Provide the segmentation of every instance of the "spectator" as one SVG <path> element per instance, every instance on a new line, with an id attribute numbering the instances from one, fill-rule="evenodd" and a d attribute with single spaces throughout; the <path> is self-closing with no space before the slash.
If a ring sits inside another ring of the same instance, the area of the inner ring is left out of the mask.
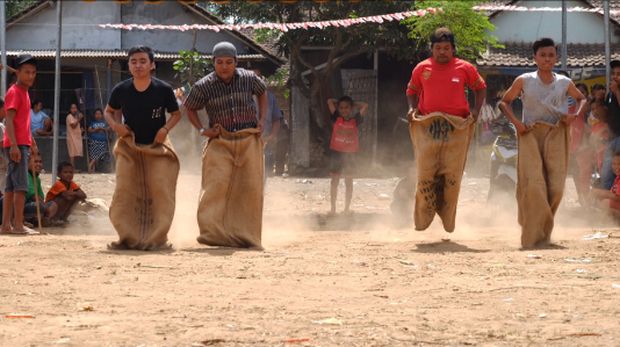
<path id="1" fill-rule="evenodd" d="M 95 120 L 90 125 L 87 131 L 89 132 L 88 143 L 89 159 L 88 172 L 91 173 L 95 172 L 97 162 L 103 158 L 108 154 L 108 132 L 110 129 L 104 120 L 102 110 L 98 108 L 96 109 L 94 114 Z"/>
<path id="2" fill-rule="evenodd" d="M 74 171 L 73 165 L 67 162 L 63 162 L 58 165 L 58 179 L 47 193 L 45 203 L 48 204 L 53 201 L 57 206 L 57 210 L 52 219 L 66 221 L 76 203 L 79 201 L 83 201 L 86 199 L 86 195 L 77 184 L 73 181 Z"/>
<path id="3" fill-rule="evenodd" d="M 32 110 L 30 111 L 31 119 L 31 130 L 34 136 L 52 136 L 52 122 L 50 117 L 42 110 L 44 104 L 39 100 L 35 100 L 32 105 Z"/>
<path id="4" fill-rule="evenodd" d="M 25 221 L 33 225 L 38 225 L 37 208 L 37 199 L 34 194 L 38 194 L 39 200 L 38 198 L 39 212 L 43 220 L 51 220 L 55 215 L 57 211 L 57 206 L 55 202 L 51 201 L 46 203 L 45 198 L 41 184 L 40 176 L 43 166 L 42 158 L 40 154 L 36 154 L 31 156 L 29 164 L 28 183 L 28 190 L 26 193 L 26 201 L 24 209 L 24 217 Z"/>
<path id="5" fill-rule="evenodd" d="M 83 146 L 82 129 L 80 123 L 84 117 L 82 113 L 80 113 L 76 104 L 71 104 L 70 111 L 66 118 L 66 125 L 67 133 L 66 137 L 68 152 L 70 159 L 71 166 L 75 168 L 75 157 L 83 157 Z"/>
<path id="6" fill-rule="evenodd" d="M 613 154 L 620 151 L 620 106 L 619 102 L 620 98 L 620 60 L 613 60 L 610 64 L 612 71 L 612 80 L 609 84 L 609 93 L 605 99 L 605 110 L 607 114 L 606 120 L 609 130 L 609 139 L 605 153 L 601 173 L 601 188 L 608 190 L 611 189 L 614 179 L 614 175 L 611 166 L 611 162 Z"/>

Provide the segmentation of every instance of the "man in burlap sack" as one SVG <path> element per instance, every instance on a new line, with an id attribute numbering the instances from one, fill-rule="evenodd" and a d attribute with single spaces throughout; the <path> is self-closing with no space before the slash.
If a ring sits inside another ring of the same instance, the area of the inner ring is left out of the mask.
<path id="1" fill-rule="evenodd" d="M 549 38 L 542 38 L 532 45 L 537 71 L 523 74 L 517 77 L 499 105 L 503 113 L 515 125 L 518 134 L 517 185 L 518 221 L 522 228 L 521 243 L 523 248 L 543 247 L 549 245 L 554 223 L 554 217 L 562 198 L 568 167 L 569 145 L 569 124 L 580 114 L 585 111 L 586 99 L 569 78 L 552 72 L 557 60 L 557 49 L 553 40 Z M 516 117 L 510 105 L 517 96 L 521 98 L 523 106 L 522 120 Z M 575 114 L 568 114 L 568 96 L 574 98 L 578 106 Z"/>
<path id="2" fill-rule="evenodd" d="M 191 122 L 199 130 L 201 135 L 210 138 L 203 152 L 202 185 L 197 215 L 200 235 L 197 239 L 200 243 L 213 246 L 256 248 L 261 248 L 262 217 L 263 205 L 263 175 L 264 175 L 262 130 L 267 109 L 267 96 L 265 83 L 254 72 L 237 67 L 237 54 L 235 46 L 228 42 L 220 42 L 213 47 L 214 71 L 197 82 L 192 88 L 184 104 Z M 210 127 L 205 129 L 196 112 L 204 107 L 208 115 Z M 253 102 L 253 95 L 257 96 L 258 105 Z"/>
<path id="3" fill-rule="evenodd" d="M 174 215 L 176 185 L 180 167 L 177 156 L 171 145 L 168 136 L 171 129 L 177 124 L 181 117 L 173 90 L 169 84 L 150 75 L 155 68 L 154 55 L 151 49 L 145 46 L 138 46 L 130 49 L 128 53 L 129 61 L 128 65 L 132 78 L 119 83 L 113 89 L 104 115 L 110 127 L 119 136 L 114 151 L 116 162 L 116 185 L 109 213 L 111 221 L 119 236 L 119 240 L 108 245 L 113 249 L 128 249 L 151 250 L 169 247 L 167 237 Z M 170 118 L 166 121 L 166 111 L 171 114 Z"/>
<path id="4" fill-rule="evenodd" d="M 454 56 L 455 52 L 454 36 L 448 28 L 439 28 L 430 36 L 432 57 L 421 62 L 414 68 L 406 92 L 409 105 L 408 117 L 410 122 L 410 134 L 413 144 L 416 163 L 417 181 L 415 193 L 414 222 L 416 230 L 425 230 L 432 222 L 436 213 L 441 218 L 445 232 L 454 232 L 458 197 L 469 145 L 478 114 L 483 104 L 486 92 L 486 84 L 473 65 Z M 475 104 L 471 113 L 465 94 L 466 86 L 475 93 Z"/>

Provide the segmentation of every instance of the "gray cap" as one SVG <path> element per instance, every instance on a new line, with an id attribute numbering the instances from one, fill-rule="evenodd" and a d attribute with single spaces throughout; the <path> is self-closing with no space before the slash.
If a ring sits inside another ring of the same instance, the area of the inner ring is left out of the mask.
<path id="1" fill-rule="evenodd" d="M 235 46 L 229 42 L 224 41 L 217 43 L 213 48 L 213 58 L 224 57 L 231 57 L 236 58 L 237 56 L 237 52 Z"/>

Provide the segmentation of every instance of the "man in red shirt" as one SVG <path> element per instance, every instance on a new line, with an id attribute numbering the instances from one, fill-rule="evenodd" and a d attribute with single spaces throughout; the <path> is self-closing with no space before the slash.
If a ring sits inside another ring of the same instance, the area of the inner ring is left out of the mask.
<path id="1" fill-rule="evenodd" d="M 413 144 L 416 161 L 417 179 L 415 198 L 414 219 L 416 230 L 424 230 L 430 225 L 436 213 L 441 217 L 445 231 L 454 232 L 456 211 L 460 186 L 470 140 L 473 134 L 474 126 L 486 95 L 486 84 L 473 65 L 463 60 L 454 57 L 455 49 L 454 36 L 448 28 L 438 28 L 430 38 L 431 42 L 432 57 L 421 62 L 414 68 L 406 93 L 409 105 L 408 117 L 410 121 L 410 133 Z M 475 104 L 471 113 L 466 96 L 466 86 L 475 93 Z"/>
<path id="2" fill-rule="evenodd" d="M 5 96 L 6 128 L 3 139 L 3 148 L 5 155 L 9 160 L 7 171 L 7 175 L 3 208 L 3 222 L 0 233 L 9 234 L 39 234 L 35 231 L 23 225 L 23 215 L 25 200 L 25 195 L 28 189 L 28 161 L 31 153 L 39 153 L 31 133 L 30 124 L 30 110 L 31 102 L 27 91 L 34 83 L 36 76 L 36 62 L 31 55 L 22 55 L 16 59 L 16 70 L 17 82 L 9 88 Z M 14 225 L 11 227 L 11 216 L 14 216 Z"/>

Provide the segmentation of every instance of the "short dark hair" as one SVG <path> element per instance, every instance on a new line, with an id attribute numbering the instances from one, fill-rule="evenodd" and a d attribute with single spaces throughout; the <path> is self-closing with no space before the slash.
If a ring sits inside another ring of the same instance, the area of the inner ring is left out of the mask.
<path id="1" fill-rule="evenodd" d="M 135 46 L 129 49 L 128 54 L 128 58 L 131 58 L 132 55 L 138 53 L 145 53 L 148 55 L 150 62 L 154 62 L 154 55 L 153 51 L 150 47 L 141 45 L 139 46 Z"/>
<path id="2" fill-rule="evenodd" d="M 340 104 L 342 102 L 347 102 L 352 105 L 354 104 L 353 99 L 349 96 L 346 95 L 341 97 L 338 100 L 338 104 Z"/>
<path id="3" fill-rule="evenodd" d="M 96 108 L 93 113 L 93 115 L 97 113 L 97 111 L 101 112 L 103 115 L 103 110 L 100 108 Z"/>
<path id="4" fill-rule="evenodd" d="M 532 47 L 534 56 L 537 53 L 538 49 L 545 47 L 554 47 L 557 53 L 557 48 L 553 39 L 549 38 L 541 38 L 533 43 Z"/>
<path id="5" fill-rule="evenodd" d="M 620 67 L 620 60 L 613 60 L 610 62 L 610 66 L 612 69 L 615 68 Z"/>
<path id="6" fill-rule="evenodd" d="M 445 27 L 441 27 L 436 29 L 433 33 L 430 38 L 431 44 L 431 48 L 434 43 L 449 42 L 450 42 L 453 48 L 455 48 L 455 40 L 454 35 L 449 28 Z"/>
<path id="7" fill-rule="evenodd" d="M 60 163 L 59 163 L 57 167 L 57 174 L 59 175 L 65 167 L 69 167 L 73 168 L 73 166 L 70 162 L 64 161 Z"/>
<path id="8" fill-rule="evenodd" d="M 605 86 L 601 84 L 595 84 L 591 87 L 591 91 L 593 92 L 597 90 L 606 90 Z"/>
<path id="9" fill-rule="evenodd" d="M 616 151 L 613 153 L 613 157 L 620 157 L 620 151 Z"/>
<path id="10" fill-rule="evenodd" d="M 32 107 L 33 107 L 38 104 L 41 103 L 42 103 L 42 101 L 38 99 L 35 99 L 32 103 Z"/>

